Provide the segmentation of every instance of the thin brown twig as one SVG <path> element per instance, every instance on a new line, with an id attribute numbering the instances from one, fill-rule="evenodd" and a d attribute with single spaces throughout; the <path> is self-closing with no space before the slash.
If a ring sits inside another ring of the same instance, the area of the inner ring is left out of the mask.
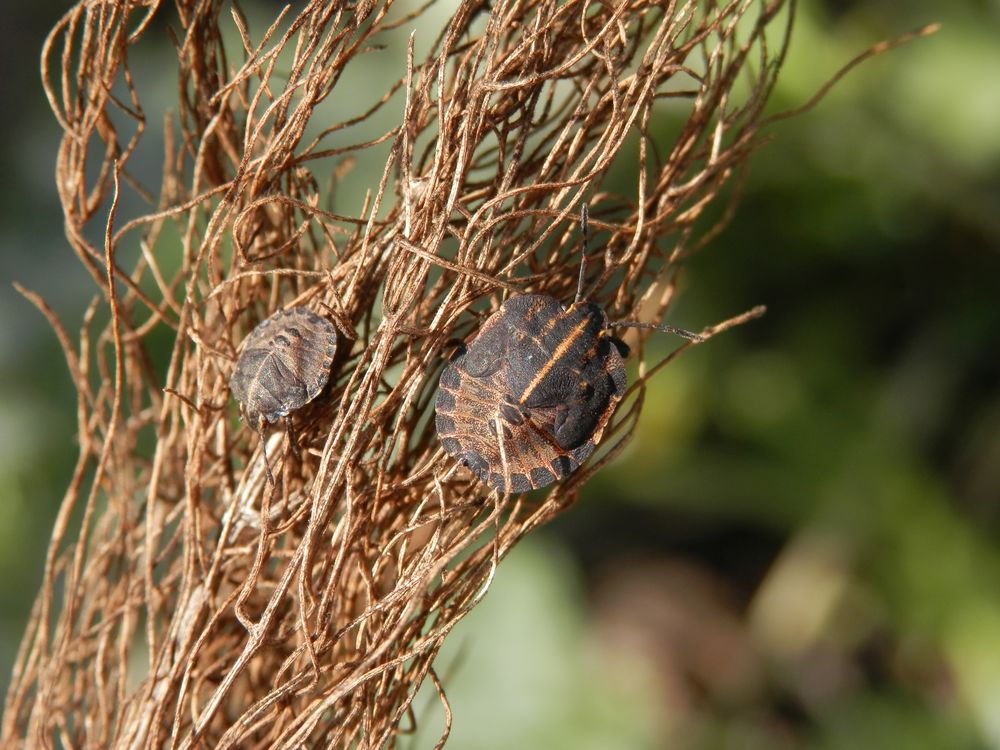
<path id="1" fill-rule="evenodd" d="M 334 3 L 312 0 L 286 7 L 260 32 L 221 0 L 174 0 L 173 48 L 179 73 L 176 118 L 167 116 L 159 194 L 141 187 L 135 149 L 150 136 L 129 59 L 163 47 L 156 3 L 80 0 L 55 26 L 43 48 L 43 84 L 62 132 L 56 175 L 69 244 L 102 291 L 74 343 L 41 299 L 22 291 L 52 321 L 77 388 L 80 456 L 54 529 L 43 581 L 7 696 L 0 740 L 6 746 L 223 748 L 370 747 L 394 744 L 420 684 L 429 677 L 446 713 L 438 748 L 448 737 L 452 714 L 432 662 L 449 632 L 484 595 L 502 557 L 529 531 L 566 509 L 599 462 L 586 466 L 536 504 L 490 492 L 442 454 L 430 416 L 449 338 L 466 338 L 504 295 L 530 288 L 571 301 L 581 267 L 574 220 L 582 200 L 590 201 L 605 247 L 591 249 L 584 281 L 593 301 L 630 318 L 658 278 L 672 280 L 685 253 L 714 231 L 697 221 L 761 140 L 761 109 L 774 84 L 786 43 L 774 55 L 764 40 L 782 0 L 763 4 L 754 23 L 740 24 L 755 3 L 681 4 L 627 0 L 600 7 L 582 1 L 461 1 L 423 60 L 415 57 L 404 14 L 389 0 Z M 327 392 L 292 418 L 300 451 L 239 421 L 227 386 L 240 341 L 262 318 L 293 303 L 334 315 L 342 335 Z M 340 94 L 350 74 L 393 45 L 409 53 L 396 78 L 361 106 Z M 376 152 L 385 169 L 369 174 L 362 211 L 335 210 L 331 198 L 347 170 L 338 158 Z M 638 138 L 641 171 L 628 195 L 613 194 L 606 176 Z M 642 407 L 641 391 L 604 436 L 611 455 L 627 440 Z M 127 198 L 155 199 L 148 210 L 117 217 Z M 701 332 L 707 338 L 760 313 L 757 309 Z M 134 268 L 120 267 L 130 242 L 142 249 Z M 164 330 L 171 338 L 169 356 L 152 356 Z M 655 310 L 659 320 L 674 292 L 671 284 Z M 751 81 L 742 97 L 733 89 L 736 79 Z M 103 249 L 87 241 L 103 228 Z M 98 306 L 111 314 L 96 325 Z"/>

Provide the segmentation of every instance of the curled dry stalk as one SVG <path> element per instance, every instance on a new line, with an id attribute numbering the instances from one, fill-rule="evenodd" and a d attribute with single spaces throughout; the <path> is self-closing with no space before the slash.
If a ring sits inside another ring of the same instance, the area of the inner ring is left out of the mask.
<path id="1" fill-rule="evenodd" d="M 380 45 L 424 10 L 401 9 L 391 0 L 311 1 L 281 8 L 269 26 L 254 29 L 238 5 L 216 0 L 81 0 L 58 22 L 42 52 L 46 93 L 64 132 L 56 162 L 68 240 L 101 291 L 74 339 L 40 298 L 27 292 L 56 328 L 78 393 L 80 456 L 54 528 L 40 592 L 15 666 L 1 736 L 8 746 L 227 748 L 383 747 L 415 720 L 410 702 L 426 678 L 448 706 L 432 662 L 447 634 L 483 595 L 498 562 L 526 532 L 567 508 L 597 461 L 543 497 L 492 495 L 439 449 L 431 415 L 438 376 L 453 340 L 467 337 L 510 290 L 540 291 L 571 301 L 580 260 L 574 224 L 580 202 L 589 202 L 594 236 L 606 246 L 588 263 L 588 295 L 616 317 L 658 319 L 670 301 L 678 263 L 715 231 L 697 219 L 761 141 L 762 112 L 782 60 L 791 17 L 781 0 L 684 3 L 645 0 L 461 3 L 420 60 L 413 39 L 395 84 L 368 102 L 339 101 L 337 122 L 316 116 L 346 73 L 382 54 Z M 261 441 L 230 401 L 228 382 L 239 343 L 260 319 L 297 303 L 335 319 L 342 334 L 328 392 L 294 417 L 295 433 L 273 430 L 264 436 L 276 483 L 266 481 Z M 136 155 L 147 132 L 146 111 L 132 65 L 169 39 L 178 62 L 178 100 L 165 120 L 159 190 L 143 188 Z M 373 173 L 362 211 L 337 213 L 329 198 L 356 154 L 378 147 L 387 151 L 382 174 Z M 604 444 L 614 454 L 633 428 L 641 399 L 620 409 Z M 613 165 L 637 175 L 621 195 L 610 189 Z M 396 125 L 377 133 L 372 122 L 388 113 Z M 165 365 L 155 346 L 170 341 Z"/>

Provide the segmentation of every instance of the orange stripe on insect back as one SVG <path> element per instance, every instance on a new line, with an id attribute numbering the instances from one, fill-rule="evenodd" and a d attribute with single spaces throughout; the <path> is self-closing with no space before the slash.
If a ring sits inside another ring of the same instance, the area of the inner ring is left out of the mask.
<path id="1" fill-rule="evenodd" d="M 544 352 L 544 339 L 555 327 L 562 318 L 559 316 L 553 316 L 546 321 L 544 326 L 537 335 L 521 332 Z M 536 314 L 542 305 L 538 305 L 537 308 L 532 310 L 532 314 Z"/>
<path id="2" fill-rule="evenodd" d="M 578 337 L 588 325 L 589 319 L 584 317 L 572 331 L 558 346 L 551 357 L 542 367 L 520 396 L 520 402 L 522 403 L 529 398 L 533 391 L 572 345 Z"/>

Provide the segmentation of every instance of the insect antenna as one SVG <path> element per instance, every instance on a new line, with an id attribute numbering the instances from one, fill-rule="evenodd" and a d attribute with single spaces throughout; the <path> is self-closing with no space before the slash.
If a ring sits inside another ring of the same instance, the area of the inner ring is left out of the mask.
<path id="1" fill-rule="evenodd" d="M 259 420 L 253 424 L 255 429 L 259 437 L 266 475 L 272 490 L 274 490 L 276 486 L 274 478 L 269 465 L 266 447 L 266 441 L 263 429 L 263 420 Z"/>
<path id="2" fill-rule="evenodd" d="M 287 437 L 290 450 L 298 462 L 302 463 L 303 458 L 298 443 L 298 433 L 294 428 L 292 420 L 290 416 L 286 416 L 285 423 Z"/>
<path id="3" fill-rule="evenodd" d="M 580 212 L 581 234 L 581 257 L 578 280 L 578 286 L 575 299 L 574 304 L 579 304 L 583 299 L 583 289 L 585 277 L 585 271 L 588 240 L 588 208 L 586 203 L 582 203 Z"/>
<path id="4" fill-rule="evenodd" d="M 652 329 L 667 333 L 672 333 L 695 343 L 701 343 L 707 339 L 703 336 L 674 326 L 663 324 L 656 324 L 627 321 L 609 322 L 607 328 L 629 328 Z"/>

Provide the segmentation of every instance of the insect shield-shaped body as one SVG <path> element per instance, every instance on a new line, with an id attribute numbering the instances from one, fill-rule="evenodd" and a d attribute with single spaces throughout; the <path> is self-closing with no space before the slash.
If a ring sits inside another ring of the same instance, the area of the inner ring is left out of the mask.
<path id="1" fill-rule="evenodd" d="M 271 423 L 308 403 L 320 393 L 328 381 L 336 346 L 336 329 L 332 323 L 303 307 L 293 307 L 276 313 L 261 322 L 246 338 L 230 381 L 231 390 L 239 402 L 246 420 L 259 431 L 265 422 Z"/>
<path id="2" fill-rule="evenodd" d="M 508 475 L 512 493 L 545 486 L 572 473 L 593 451 L 627 385 L 623 356 L 627 356 L 627 346 L 611 334 L 605 313 L 594 304 L 579 301 L 566 308 L 549 295 L 515 295 L 502 304 L 463 351 L 459 351 L 442 373 L 436 407 L 436 427 L 445 451 L 466 463 L 480 479 L 503 492 Z"/>

